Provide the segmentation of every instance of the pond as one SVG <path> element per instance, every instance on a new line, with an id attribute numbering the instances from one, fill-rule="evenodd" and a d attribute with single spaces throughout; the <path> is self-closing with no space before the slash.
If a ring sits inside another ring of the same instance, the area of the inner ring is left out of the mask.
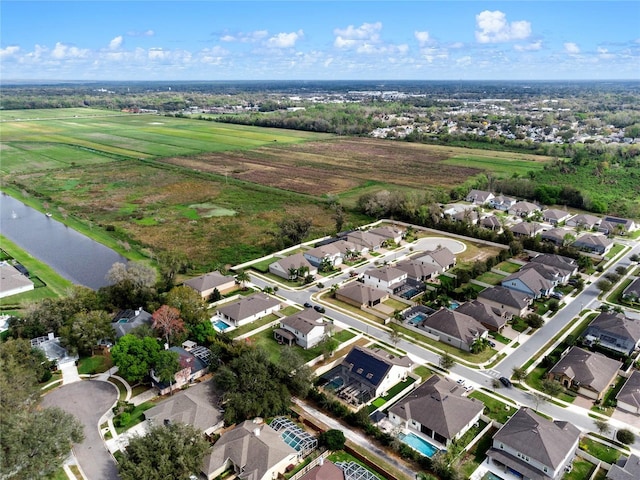
<path id="1" fill-rule="evenodd" d="M 39 260 L 53 268 L 57 273 L 75 283 L 95 289 L 108 285 L 106 274 L 115 262 L 127 263 L 127 259 L 111 249 L 95 241 L 4 193 L 0 197 L 0 233 Z"/>

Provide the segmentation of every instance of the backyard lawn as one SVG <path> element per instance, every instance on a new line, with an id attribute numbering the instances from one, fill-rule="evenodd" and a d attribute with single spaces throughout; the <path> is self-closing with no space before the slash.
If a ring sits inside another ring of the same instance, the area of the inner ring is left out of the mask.
<path id="1" fill-rule="evenodd" d="M 580 441 L 579 448 L 587 452 L 606 463 L 613 464 L 617 461 L 621 454 L 620 451 L 590 438 L 585 437 Z"/>
<path id="2" fill-rule="evenodd" d="M 95 355 L 91 357 L 86 357 L 79 360 L 78 365 L 78 374 L 92 374 L 101 373 L 106 371 L 113 366 L 112 358 L 102 355 Z"/>
<path id="3" fill-rule="evenodd" d="M 485 411 L 486 415 L 500 423 L 504 424 L 512 414 L 513 415 L 517 409 L 506 404 L 496 399 L 476 390 L 469 395 L 469 397 L 474 398 L 483 402 L 485 406 Z"/>

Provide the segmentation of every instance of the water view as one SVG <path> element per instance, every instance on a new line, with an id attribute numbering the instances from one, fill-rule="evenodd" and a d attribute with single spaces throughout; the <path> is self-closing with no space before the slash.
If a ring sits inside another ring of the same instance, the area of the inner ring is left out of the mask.
<path id="1" fill-rule="evenodd" d="M 57 273 L 73 282 L 93 289 L 97 289 L 108 284 L 105 276 L 115 261 L 126 263 L 127 259 L 105 246 L 72 229 L 44 214 L 3 193 L 0 197 L 0 233 L 41 261 L 52 267 Z"/>

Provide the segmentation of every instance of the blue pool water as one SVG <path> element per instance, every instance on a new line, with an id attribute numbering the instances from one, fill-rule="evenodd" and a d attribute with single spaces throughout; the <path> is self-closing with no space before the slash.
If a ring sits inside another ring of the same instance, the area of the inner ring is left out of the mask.
<path id="1" fill-rule="evenodd" d="M 488 470 L 482 478 L 482 480 L 503 480 L 502 478 L 489 471 Z"/>
<path id="2" fill-rule="evenodd" d="M 401 434 L 400 439 L 405 443 L 419 452 L 428 457 L 432 457 L 436 453 L 439 451 L 436 447 L 412 433 L 407 434 Z"/>
<path id="3" fill-rule="evenodd" d="M 344 380 L 340 377 L 335 377 L 324 387 L 330 390 L 335 390 L 344 385 Z"/>
<path id="4" fill-rule="evenodd" d="M 409 322 L 410 323 L 414 325 L 418 324 L 419 323 L 427 317 L 425 314 L 419 313 L 418 314 L 410 319 Z"/>
<path id="5" fill-rule="evenodd" d="M 221 331 L 224 331 L 229 328 L 230 328 L 230 326 L 221 320 L 217 320 L 213 325 Z"/>
<path id="6" fill-rule="evenodd" d="M 452 310 L 454 310 L 460 306 L 461 305 L 458 302 L 454 301 L 451 302 L 450 303 L 449 308 Z"/>
<path id="7" fill-rule="evenodd" d="M 118 324 L 119 323 L 121 324 L 128 323 L 129 320 L 126 318 L 122 318 L 118 320 Z"/>

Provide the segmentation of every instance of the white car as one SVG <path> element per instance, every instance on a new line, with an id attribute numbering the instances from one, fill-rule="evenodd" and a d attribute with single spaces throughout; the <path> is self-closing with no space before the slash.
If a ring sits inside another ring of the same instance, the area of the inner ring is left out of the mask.
<path id="1" fill-rule="evenodd" d="M 456 381 L 457 384 L 462 386 L 463 384 L 464 386 L 465 380 L 462 378 L 461 378 Z"/>

